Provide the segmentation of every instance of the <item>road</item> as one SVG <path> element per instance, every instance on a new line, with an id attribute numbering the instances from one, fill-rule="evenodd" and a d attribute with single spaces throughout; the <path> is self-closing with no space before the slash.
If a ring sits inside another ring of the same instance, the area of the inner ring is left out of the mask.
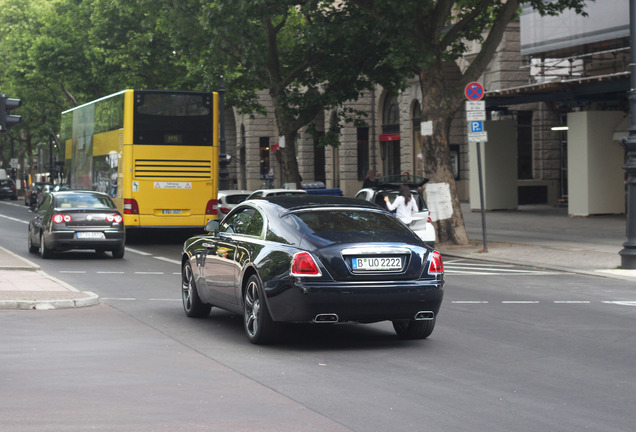
<path id="1" fill-rule="evenodd" d="M 636 293 L 622 281 L 523 267 L 448 258 L 445 263 L 447 280 L 445 299 L 435 332 L 427 341 L 399 341 L 390 324 L 316 326 L 299 326 L 283 344 L 265 347 L 250 345 L 243 334 L 241 318 L 215 309 L 207 319 L 188 319 L 183 313 L 180 298 L 179 254 L 181 239 L 158 236 L 129 243 L 124 260 L 82 252 L 69 252 L 45 261 L 26 252 L 26 208 L 3 201 L 0 205 L 0 235 L 3 247 L 37 262 L 46 272 L 82 290 L 95 291 L 101 298 L 101 305 L 77 310 L 35 311 L 0 311 L 0 429 L 15 431 L 120 430 L 149 431 L 248 430 L 271 431 L 507 431 L 633 431 L 633 408 L 636 402 L 635 362 L 636 348 Z"/>

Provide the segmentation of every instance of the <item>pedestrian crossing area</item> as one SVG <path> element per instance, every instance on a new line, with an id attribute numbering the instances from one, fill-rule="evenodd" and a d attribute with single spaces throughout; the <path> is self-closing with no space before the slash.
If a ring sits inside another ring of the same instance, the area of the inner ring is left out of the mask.
<path id="1" fill-rule="evenodd" d="M 483 262 L 458 258 L 453 260 L 453 258 L 444 260 L 444 272 L 446 276 L 473 276 L 477 275 L 486 276 L 492 275 L 493 276 L 501 275 L 510 276 L 529 276 L 550 275 L 563 274 L 559 272 L 536 268 L 519 266 L 520 265 L 497 263 Z"/>

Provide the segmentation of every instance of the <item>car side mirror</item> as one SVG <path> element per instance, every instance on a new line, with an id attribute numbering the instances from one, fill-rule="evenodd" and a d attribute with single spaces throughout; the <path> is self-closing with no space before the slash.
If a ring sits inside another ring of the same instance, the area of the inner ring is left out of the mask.
<path id="1" fill-rule="evenodd" d="M 218 234 L 218 233 L 220 229 L 220 224 L 218 220 L 219 219 L 214 219 L 208 221 L 205 226 L 205 231 L 209 233 L 213 233 L 214 235 Z"/>

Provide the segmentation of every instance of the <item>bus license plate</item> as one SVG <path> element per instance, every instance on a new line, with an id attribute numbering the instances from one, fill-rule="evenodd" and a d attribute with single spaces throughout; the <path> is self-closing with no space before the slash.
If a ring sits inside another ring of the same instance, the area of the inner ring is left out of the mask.
<path id="1" fill-rule="evenodd" d="M 178 215 L 182 214 L 182 210 L 178 209 L 179 210 L 173 209 L 165 209 L 161 212 L 164 214 L 173 214 Z"/>
<path id="2" fill-rule="evenodd" d="M 402 259 L 398 257 L 361 257 L 352 259 L 352 266 L 353 270 L 372 271 L 390 271 L 401 270 L 402 266 Z"/>
<path id="3" fill-rule="evenodd" d="M 105 238 L 104 233 L 100 232 L 77 232 L 77 238 L 88 239 L 103 239 Z"/>

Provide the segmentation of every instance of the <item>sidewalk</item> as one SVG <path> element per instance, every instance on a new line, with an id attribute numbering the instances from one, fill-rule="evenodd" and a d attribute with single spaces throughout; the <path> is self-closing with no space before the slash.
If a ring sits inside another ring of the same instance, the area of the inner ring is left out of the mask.
<path id="1" fill-rule="evenodd" d="M 98 296 L 91 292 L 85 292 L 79 291 L 66 283 L 51 276 L 40 270 L 38 265 L 11 252 L 0 246 L 0 309 L 46 309 L 77 308 L 99 304 Z"/>
<path id="2" fill-rule="evenodd" d="M 626 215 L 609 215 L 582 217 L 568 217 L 567 207 L 556 207 L 548 205 L 524 205 L 513 211 L 491 211 L 485 213 L 486 237 L 487 251 L 484 251 L 484 243 L 482 227 L 482 215 L 480 211 L 471 211 L 468 204 L 463 203 L 462 207 L 467 233 L 472 243 L 469 247 L 439 244 L 438 248 L 445 257 L 459 257 L 516 264 L 626 280 L 636 285 L 636 270 L 621 269 L 621 258 L 618 253 L 623 247 L 623 243 L 626 239 Z"/>

